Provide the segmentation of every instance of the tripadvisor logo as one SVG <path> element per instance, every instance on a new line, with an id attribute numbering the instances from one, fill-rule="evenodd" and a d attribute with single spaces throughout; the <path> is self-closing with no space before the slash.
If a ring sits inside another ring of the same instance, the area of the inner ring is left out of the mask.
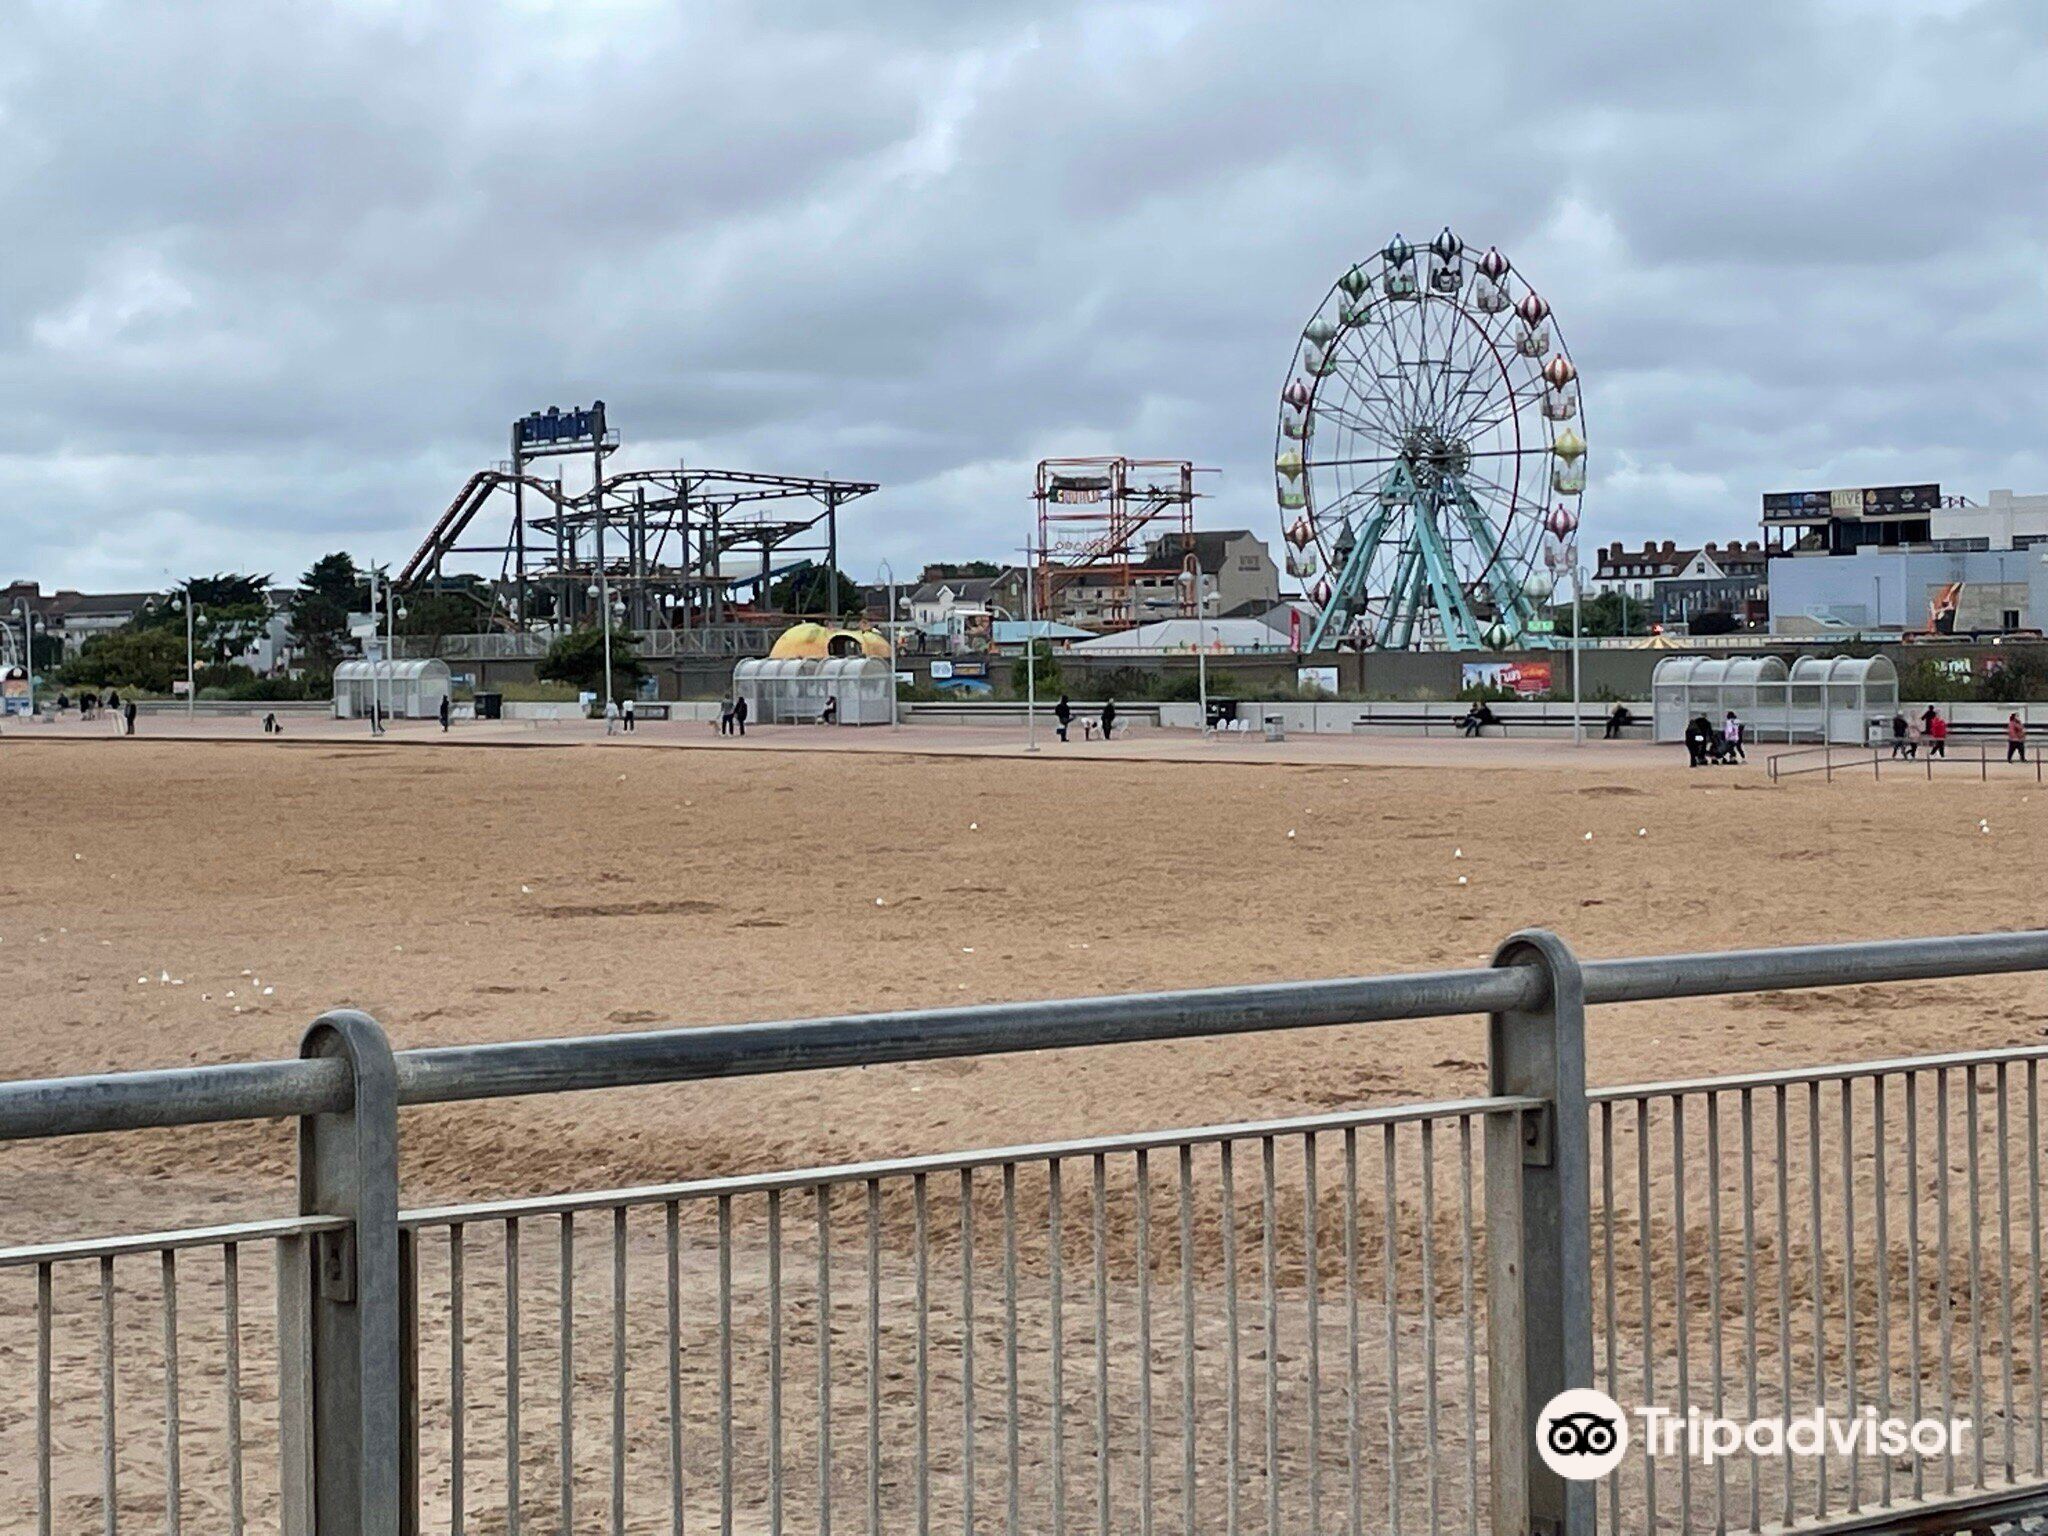
<path id="1" fill-rule="evenodd" d="M 1683 1456 L 1709 1466 L 1739 1453 L 1760 1457 L 1846 1455 L 1944 1457 L 1961 1448 L 1973 1426 L 1969 1419 L 1881 1417 L 1870 1407 L 1842 1419 L 1819 1407 L 1799 1415 L 1743 1421 L 1705 1414 L 1692 1407 L 1681 1413 L 1656 1404 L 1632 1410 L 1646 1455 L 1653 1457 Z M 1535 1439 L 1539 1456 L 1552 1471 L 1572 1482 L 1604 1478 L 1620 1464 L 1631 1441 L 1630 1413 L 1598 1389 L 1569 1389 L 1550 1400 L 1537 1420 Z"/>

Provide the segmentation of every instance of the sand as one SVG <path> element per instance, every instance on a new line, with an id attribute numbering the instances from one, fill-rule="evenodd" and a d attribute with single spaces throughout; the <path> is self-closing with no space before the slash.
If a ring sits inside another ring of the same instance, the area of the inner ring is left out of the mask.
<path id="1" fill-rule="evenodd" d="M 1486 745 L 1485 772 L 1454 772 L 1458 744 L 1358 746 L 1290 762 L 1142 748 L 1022 759 L 991 742 L 919 756 L 863 751 L 651 750 L 689 740 L 680 728 L 627 743 L 445 749 L 420 732 L 395 743 L 57 739 L 0 742 L 0 799 L 14 814 L 0 880 L 0 975 L 14 1023 L 0 1033 L 0 1078 L 286 1056 L 322 1008 L 363 1007 L 404 1047 L 1016 998 L 1475 965 L 1517 927 L 1550 926 L 1589 956 L 2035 926 L 2044 801 L 2029 779 L 1766 784 L 1761 769 L 1692 774 L 1645 749 L 1571 759 Z M 1452 1020 L 408 1111 L 402 1130 L 407 1204 L 522 1195 L 1467 1095 L 1484 1085 L 1480 1021 Z M 1590 1021 L 1591 1078 L 1610 1083 L 2040 1041 L 2048 1024 L 2048 981 L 1997 979 L 1605 1009 Z M 289 1210 L 292 1135 L 281 1125 L 164 1132 L 0 1149 L 0 1243 L 159 1228 Z M 1434 1218 L 1419 1217 L 1413 1133 L 1403 1133 L 1394 1338 L 1410 1384 L 1434 1380 L 1460 1484 L 1464 1317 L 1454 1144 L 1446 1138 Z M 628 1496 L 651 1529 L 665 1509 L 659 1208 L 633 1220 Z M 586 1221 L 578 1265 L 579 1526 L 604 1522 L 609 1404 L 608 1221 Z M 94 1289 L 89 1275 L 58 1301 L 59 1483 L 74 1523 L 95 1523 Z M 685 1214 L 683 1391 L 694 1522 L 716 1517 L 707 1446 L 716 1436 L 704 1210 Z M 472 1237 L 471 1512 L 503 1504 L 494 1325 L 503 1242 L 484 1230 Z M 756 1201 L 737 1214 L 741 1527 L 760 1528 L 764 1216 Z M 551 1511 L 553 1236 L 528 1228 L 529 1510 Z M 1279 1243 L 1287 1500 L 1301 1500 L 1301 1162 L 1283 1141 Z M 1325 1137 L 1317 1224 L 1325 1286 L 1322 1464 L 1341 1508 L 1341 1170 Z M 1159 1291 L 1161 1504 L 1174 1500 L 1178 1247 L 1171 1157 L 1155 1168 L 1151 1265 Z M 1024 1227 L 1026 1482 L 1042 1492 L 1046 1194 L 1041 1172 L 1020 1180 Z M 858 1200 L 837 1211 L 842 1252 L 836 1497 L 860 1508 Z M 1002 1509 L 1000 1282 L 991 1271 L 1001 1206 L 984 1178 L 979 1319 L 984 1508 Z M 445 1239 L 423 1252 L 430 1526 L 447 1525 Z M 1075 1446 L 1091 1444 L 1087 1187 L 1079 1168 L 1065 1197 Z M 1214 1151 L 1203 1153 L 1192 1256 L 1204 1404 L 1221 1391 Z M 185 1282 L 187 1390 L 217 1405 L 219 1272 L 195 1261 Z M 124 1392 L 146 1406 L 160 1390 L 151 1276 L 137 1270 L 121 1322 Z M 905 1361 L 907 1192 L 892 1184 L 884 1217 L 886 1360 Z M 1112 1325 L 1128 1334 L 1136 1270 L 1129 1166 L 1111 1171 Z M 215 1512 L 222 1493 L 218 1408 L 188 1408 L 188 1516 Z M 791 1279 L 791 1478 L 800 1484 L 815 1325 Z M 124 1500 L 145 1520 L 160 1489 L 146 1407 L 124 1419 Z M 1243 1325 L 1256 1334 L 1260 1194 L 1250 1161 L 1237 1174 Z M 957 1507 L 957 1383 L 934 1390 L 936 1510 Z M 267 1330 L 245 1322 L 251 1458 L 269 1455 Z M 1121 1352 L 1110 1384 L 1120 1469 L 1112 1503 L 1128 1508 L 1134 1380 Z M 26 1360 L 27 1292 L 0 1286 L 0 1357 Z M 936 1373 L 958 1374 L 952 1278 L 934 1310 Z M 1369 1141 L 1361 1261 L 1371 1278 L 1384 1258 Z M 792 1196 L 786 1268 L 809 1274 L 812 1202 Z M 1426 1248 L 1443 1329 L 1428 1372 L 1418 1315 Z M 906 1379 L 893 1373 L 880 1412 L 892 1447 L 909 1433 Z M 1369 1303 L 1362 1324 L 1369 1381 L 1383 1379 L 1387 1317 Z M 1257 1461 L 1257 1338 L 1242 1363 L 1248 1463 Z M 1223 1450 L 1211 1408 L 1198 1448 L 1207 1500 Z M 16 1447 L 29 1426 L 15 1397 L 0 1403 L 0 1441 Z M 251 1255 L 243 1315 L 265 1316 L 267 1276 Z M 934 1231 L 957 1231 L 957 1190 L 935 1190 Z M 1617 1290 L 1641 1274 L 1625 1208 Z M 0 1473 L 0 1509 L 22 1509 L 26 1473 Z M 1416 1510 L 1428 1459 L 1410 1442 L 1407 1505 Z M 251 1514 L 270 1510 L 272 1481 L 251 1468 Z M 884 1504 L 905 1510 L 905 1468 L 892 1461 Z M 1386 1388 L 1367 1387 L 1367 1424 L 1385 1424 Z M 1658 1244 L 1659 1297 L 1673 1281 Z"/>

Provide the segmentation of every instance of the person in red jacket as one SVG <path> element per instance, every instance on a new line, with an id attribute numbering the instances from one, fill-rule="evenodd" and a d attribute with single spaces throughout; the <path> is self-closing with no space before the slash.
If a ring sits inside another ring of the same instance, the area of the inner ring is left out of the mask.
<path id="1" fill-rule="evenodd" d="M 1949 728 L 1947 719 L 1930 708 L 1927 729 L 1930 757 L 1946 757 L 1945 747 Z"/>
<path id="2" fill-rule="evenodd" d="M 2008 763 L 2016 758 L 2022 762 L 2026 762 L 2026 726 L 2017 712 L 2009 714 L 2006 726 L 2006 733 L 2008 744 L 2007 759 Z"/>

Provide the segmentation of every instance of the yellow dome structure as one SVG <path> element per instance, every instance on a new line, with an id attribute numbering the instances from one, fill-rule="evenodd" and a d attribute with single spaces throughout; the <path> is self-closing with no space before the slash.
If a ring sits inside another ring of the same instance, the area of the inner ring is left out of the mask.
<path id="1" fill-rule="evenodd" d="M 770 659 L 821 659 L 836 656 L 864 656 L 887 659 L 892 655 L 886 636 L 872 629 L 833 628 L 821 623 L 807 621 L 793 625 L 778 638 L 770 652 Z"/>

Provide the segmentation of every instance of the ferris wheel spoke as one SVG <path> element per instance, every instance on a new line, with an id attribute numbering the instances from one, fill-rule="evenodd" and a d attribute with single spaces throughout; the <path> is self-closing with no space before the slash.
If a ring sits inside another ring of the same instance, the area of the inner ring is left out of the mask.
<path id="1" fill-rule="evenodd" d="M 1358 389 L 1351 377 L 1347 376 L 1344 380 L 1347 396 L 1358 399 L 1374 423 L 1371 428 L 1359 427 L 1375 433 L 1387 441 L 1397 441 L 1400 435 L 1394 420 L 1394 414 L 1399 412 L 1400 404 L 1392 395 L 1384 393 L 1368 393 Z M 1344 348 L 1343 356 L 1379 381 L 1380 375 L 1378 364 L 1352 350 L 1341 332 L 1335 341 Z M 1375 409 L 1368 401 L 1384 402 L 1384 409 Z"/>

